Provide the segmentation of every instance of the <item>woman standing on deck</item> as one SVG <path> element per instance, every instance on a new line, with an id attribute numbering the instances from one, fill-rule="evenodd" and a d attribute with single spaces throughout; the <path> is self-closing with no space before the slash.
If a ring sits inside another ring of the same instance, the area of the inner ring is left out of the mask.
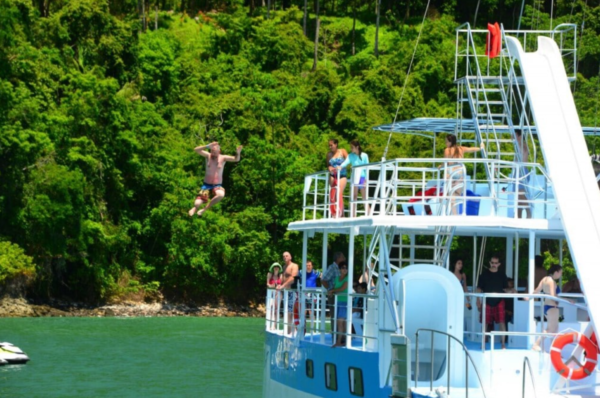
<path id="1" fill-rule="evenodd" d="M 329 290 L 328 295 L 337 294 L 337 318 L 336 322 L 337 328 L 336 330 L 337 334 L 336 343 L 332 346 L 343 346 L 344 342 L 344 338 L 346 331 L 347 304 L 348 298 L 347 294 L 348 280 L 348 267 L 346 262 L 342 261 L 339 266 L 340 275 L 336 277 L 333 289 Z"/>
<path id="2" fill-rule="evenodd" d="M 338 149 L 338 139 L 330 139 L 328 144 L 330 150 L 327 155 L 327 164 L 330 175 L 330 186 L 334 196 L 331 207 L 332 209 L 332 218 L 343 217 L 343 194 L 347 181 L 347 172 L 345 168 L 341 168 L 338 170 L 337 166 L 341 166 L 348 157 L 348 152 L 344 149 Z"/>
<path id="3" fill-rule="evenodd" d="M 267 275 L 267 287 L 274 289 L 282 283 L 281 266 L 279 263 L 275 262 L 271 266 L 269 271 Z M 279 291 L 275 290 L 267 293 L 272 294 L 272 300 L 270 308 L 270 318 L 271 322 L 270 329 L 276 329 L 276 316 L 278 313 L 279 295 Z"/>
<path id="4" fill-rule="evenodd" d="M 464 167 L 462 164 L 455 162 L 448 162 L 446 170 L 446 178 L 448 181 L 449 186 L 446 191 L 448 195 L 462 195 L 462 186 L 464 186 L 465 177 L 464 174 Z M 457 140 L 456 136 L 452 134 L 447 134 L 445 141 L 446 147 L 444 151 L 444 158 L 457 159 L 463 159 L 465 153 L 474 153 L 484 149 L 484 145 L 482 142 L 479 148 L 473 147 L 469 147 L 457 145 Z M 451 205 L 451 214 L 457 214 L 455 203 L 452 200 Z"/>
<path id="5" fill-rule="evenodd" d="M 466 274 L 462 271 L 463 267 L 463 259 L 457 259 L 454 265 L 451 266 L 450 270 L 458 279 L 463 289 L 464 293 L 468 293 L 467 286 L 467 278 Z M 467 300 L 466 307 L 471 310 L 470 297 L 467 297 L 466 300 Z"/>
<path id="6" fill-rule="evenodd" d="M 457 137 L 453 134 L 447 134 L 445 141 L 446 147 L 444 150 L 444 157 L 454 159 L 460 159 L 464 158 L 464 153 L 474 153 L 484 149 L 484 145 L 482 142 L 479 147 L 469 147 L 457 145 Z M 452 177 L 452 179 L 464 179 L 464 175 L 462 174 L 462 170 L 460 170 L 460 176 Z M 458 165 L 458 163 L 454 162 L 449 162 L 448 166 Z M 449 172 L 452 172 L 452 168 L 453 167 L 449 168 Z"/>
<path id="7" fill-rule="evenodd" d="M 562 267 L 556 263 L 549 268 L 547 276 L 541 280 L 537 288 L 533 292 L 533 294 L 537 294 L 543 291 L 543 293 L 555 298 L 560 292 L 560 288 L 556 282 L 562 277 Z M 544 314 L 547 320 L 547 327 L 544 333 L 555 333 L 558 331 L 559 317 L 559 313 L 558 302 L 550 298 L 544 299 Z M 533 345 L 532 349 L 535 351 L 541 351 L 541 347 L 540 347 L 542 336 L 540 336 Z"/>
<path id="8" fill-rule="evenodd" d="M 349 165 L 352 165 L 352 179 L 351 184 L 353 187 L 353 193 L 352 200 L 357 200 L 359 191 L 360 191 L 362 198 L 365 203 L 365 215 L 369 215 L 369 206 L 367 202 L 366 187 L 366 179 L 367 173 L 365 169 L 355 171 L 354 168 L 358 166 L 364 165 L 369 163 L 369 159 L 367 154 L 363 152 L 358 140 L 354 140 L 350 142 L 351 152 L 345 161 L 339 166 L 336 168 L 339 170 L 343 169 Z M 356 204 L 352 208 L 351 213 L 352 217 L 356 217 Z"/>

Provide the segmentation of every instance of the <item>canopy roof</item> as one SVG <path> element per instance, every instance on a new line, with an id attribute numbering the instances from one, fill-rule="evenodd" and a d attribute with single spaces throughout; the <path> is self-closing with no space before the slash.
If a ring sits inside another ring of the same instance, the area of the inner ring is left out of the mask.
<path id="1" fill-rule="evenodd" d="M 416 118 L 414 119 L 387 124 L 374 127 L 373 130 L 394 133 L 402 133 L 422 136 L 432 138 L 438 133 L 455 133 L 459 132 L 468 133 L 475 133 L 475 122 L 471 119 L 437 118 Z M 583 127 L 583 131 L 584 135 L 600 135 L 600 127 Z M 496 125 L 495 128 L 498 133 L 509 133 L 509 128 L 505 125 Z M 533 134 L 537 134 L 537 130 L 535 126 L 531 126 L 531 130 Z"/>

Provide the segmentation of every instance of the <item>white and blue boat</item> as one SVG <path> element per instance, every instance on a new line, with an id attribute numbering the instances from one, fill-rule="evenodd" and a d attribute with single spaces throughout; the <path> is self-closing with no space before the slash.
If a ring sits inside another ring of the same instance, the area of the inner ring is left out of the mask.
<path id="1" fill-rule="evenodd" d="M 21 349 L 8 342 L 0 342 L 0 366 L 5 365 L 9 365 L 26 364 L 30 359 Z"/>
<path id="2" fill-rule="evenodd" d="M 290 295 L 268 289 L 263 397 L 524 397 L 587 397 L 600 395 L 594 320 L 600 320 L 600 295 L 595 290 L 598 278 L 600 238 L 600 193 L 584 135 L 598 133 L 598 129 L 581 127 L 570 86 L 576 76 L 576 25 L 561 25 L 550 31 L 511 31 L 500 28 L 499 56 L 492 58 L 484 54 L 489 31 L 471 29 L 468 24 L 456 29 L 455 76 L 458 95 L 456 119 L 421 118 L 379 126 L 375 130 L 396 134 L 415 134 L 433 138 L 439 133 L 455 133 L 463 145 L 484 146 L 479 157 L 467 159 L 392 159 L 356 167 L 352 173 L 367 172 L 368 199 L 348 197 L 344 218 L 332 217 L 328 171 L 305 176 L 303 218 L 287 227 L 303 237 L 302 264 L 306 264 L 308 246 L 322 245 L 322 264 L 331 263 L 331 252 L 341 250 L 330 246 L 331 235 L 347 234 L 347 257 L 350 281 L 363 272 L 375 287 L 366 294 L 357 294 L 348 286 L 348 313 L 344 331 L 330 324 L 325 289 L 300 287 L 295 291 L 299 309 L 292 315 Z M 534 294 L 534 260 L 544 239 L 567 244 L 584 294 L 559 294 L 559 333 L 546 333 L 542 309 L 544 295 Z M 503 259 L 505 274 L 515 279 L 516 293 L 477 294 L 471 287 L 466 294 L 457 278 L 449 271 L 451 243 L 458 239 L 472 241 L 473 287 L 490 256 L 484 258 L 488 238 L 506 241 Z M 486 301 L 498 297 L 514 302 L 514 319 L 506 331 L 485 331 L 476 307 L 468 308 L 465 303 L 481 299 L 485 313 Z M 363 297 L 363 319 L 352 319 L 352 298 Z M 332 336 L 345 335 L 344 347 L 332 347 Z M 516 275 L 525 267 L 529 278 L 522 287 Z M 535 340 L 543 336 L 541 351 L 531 350 Z M 507 339 L 507 349 L 500 349 L 501 335 Z M 524 151 L 517 142 L 517 133 L 522 134 Z"/>

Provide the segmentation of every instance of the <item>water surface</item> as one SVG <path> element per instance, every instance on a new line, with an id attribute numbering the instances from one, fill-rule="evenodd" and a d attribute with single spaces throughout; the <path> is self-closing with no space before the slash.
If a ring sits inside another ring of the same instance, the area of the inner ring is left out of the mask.
<path id="1" fill-rule="evenodd" d="M 26 366 L 0 366 L 0 397 L 243 397 L 254 398 L 262 395 L 264 320 L 257 318 L 214 318 L 179 317 L 175 318 L 10 318 L 0 319 L 0 341 L 8 341 L 23 349 L 32 359 Z"/>

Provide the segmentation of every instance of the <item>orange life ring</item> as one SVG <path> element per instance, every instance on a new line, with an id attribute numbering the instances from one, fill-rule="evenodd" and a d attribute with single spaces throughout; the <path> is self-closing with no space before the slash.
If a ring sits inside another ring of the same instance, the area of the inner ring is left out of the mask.
<path id="1" fill-rule="evenodd" d="M 592 374 L 597 363 L 598 349 L 589 338 L 579 333 L 573 332 L 557 336 L 554 340 L 551 347 L 550 354 L 551 362 L 558 373 L 564 378 L 574 380 L 579 380 L 587 377 Z M 582 347 L 586 352 L 585 364 L 581 367 L 576 369 L 568 367 L 562 360 L 562 349 L 569 344 L 576 344 Z"/>

